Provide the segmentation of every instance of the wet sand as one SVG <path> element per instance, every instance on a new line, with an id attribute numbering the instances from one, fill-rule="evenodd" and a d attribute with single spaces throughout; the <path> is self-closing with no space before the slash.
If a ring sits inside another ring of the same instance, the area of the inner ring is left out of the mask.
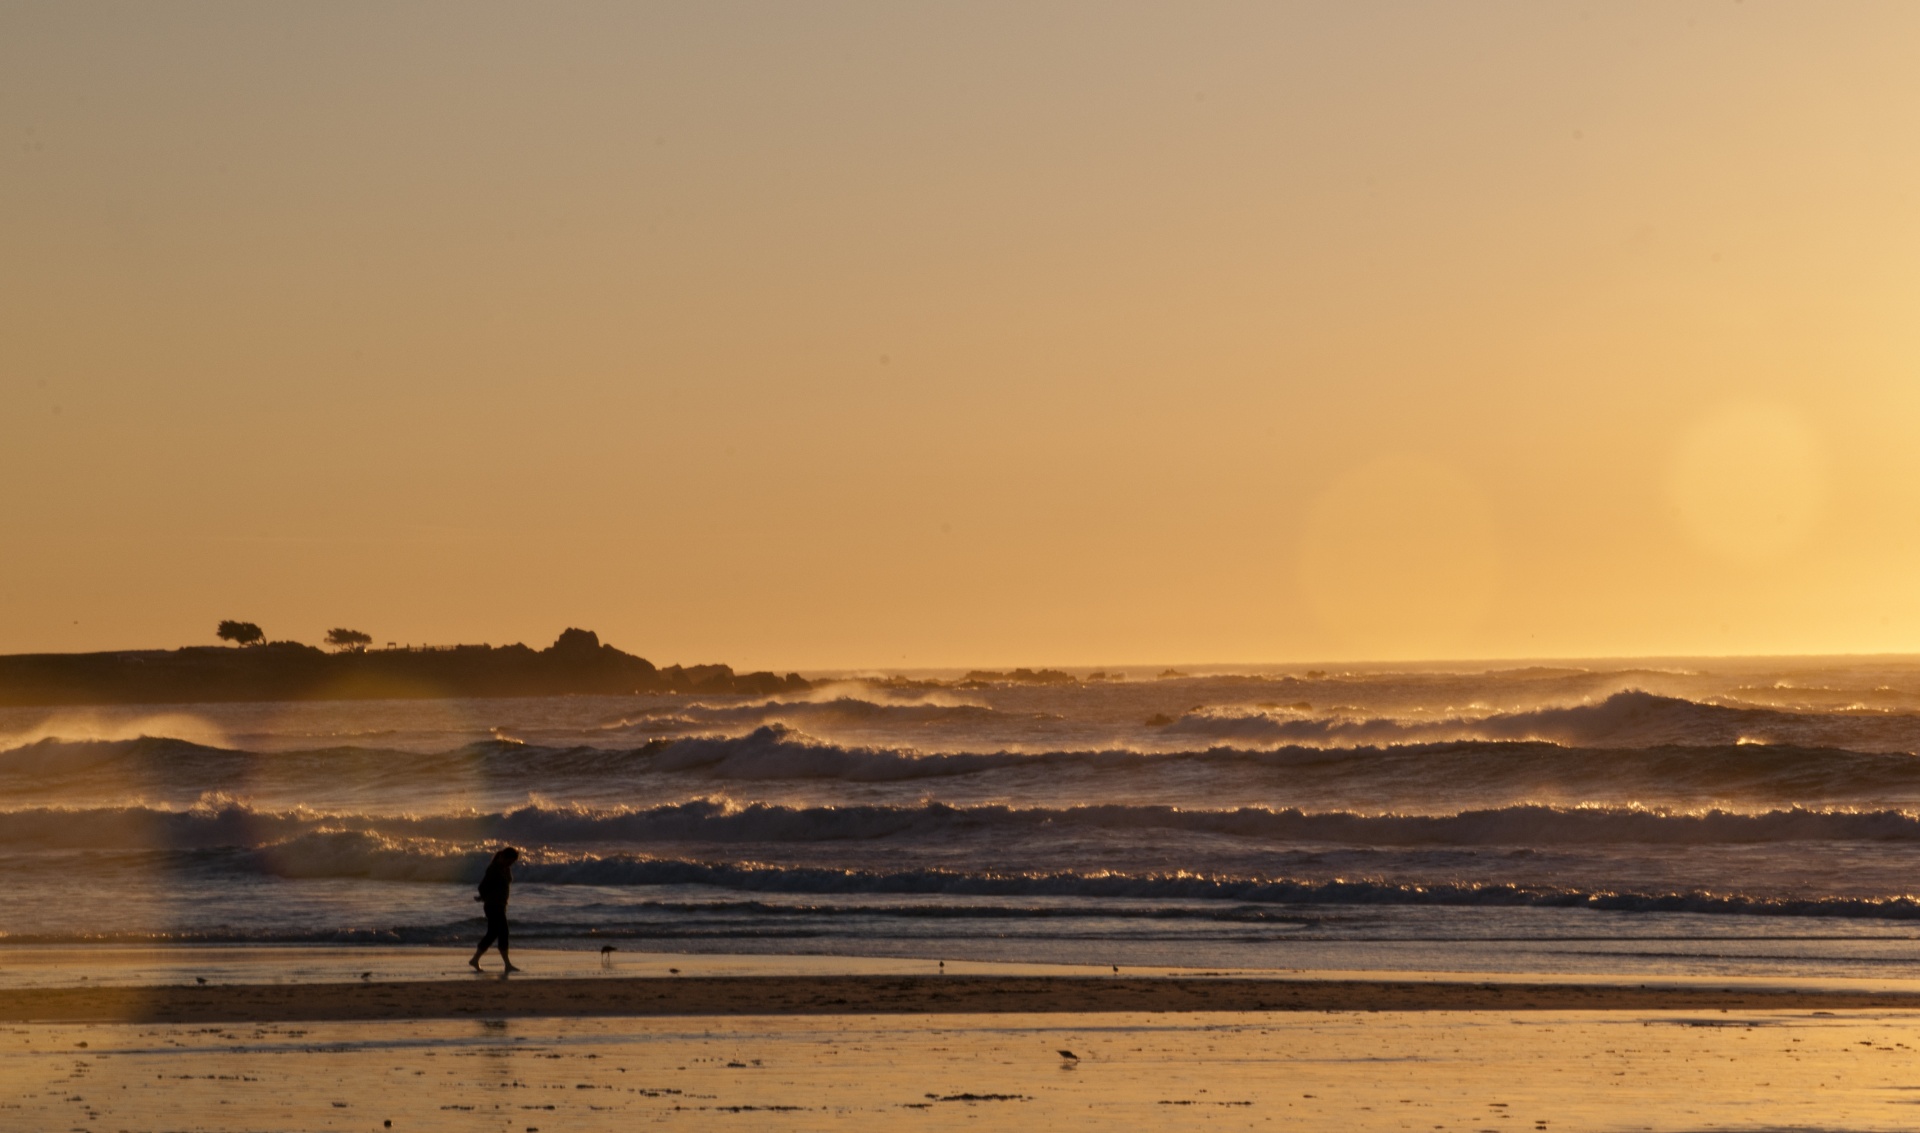
<path id="1" fill-rule="evenodd" d="M 933 1130 L 1285 1129 L 1353 1133 L 1416 1130 L 1647 1130 L 1687 1133 L 1708 1129 L 1911 1130 L 1920 1093 L 1920 1013 L 1711 1012 L 1705 1013 L 1609 1011 L 1474 1011 L 1103 1014 L 489 1019 L 222 1025 L 0 1025 L 0 1128 L 253 1133 L 262 1130 L 358 1130 L 403 1133 L 621 1133 L 639 1127 L 853 1133 Z"/>
<path id="2" fill-rule="evenodd" d="M 835 975 L 546 978 L 494 974 L 452 979 L 264 984 L 0 988 L 0 1023 L 260 1023 L 524 1018 L 953 1015 L 1250 1012 L 1623 1011 L 1801 1011 L 1920 1010 L 1920 996 L 1909 992 L 1727 986 L 1182 977 L 957 975 L 953 976 Z"/>
<path id="3" fill-rule="evenodd" d="M 768 1130 L 1243 1128 L 1345 1131 L 1780 1128 L 1909 1129 L 1920 1097 L 1920 984 L 1894 982 L 1631 981 L 1614 976 L 1483 979 L 1443 973 L 1151 972 L 974 965 L 831 958 L 525 952 L 533 971 L 510 978 L 466 972 L 459 951 L 408 949 L 84 949 L 0 951 L 0 1129 L 242 1130 L 617 1131 L 643 1125 Z"/>

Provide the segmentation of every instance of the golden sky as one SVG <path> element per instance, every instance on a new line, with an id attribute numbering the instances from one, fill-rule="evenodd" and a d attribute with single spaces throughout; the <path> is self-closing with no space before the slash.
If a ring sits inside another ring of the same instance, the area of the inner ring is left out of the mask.
<path id="1" fill-rule="evenodd" d="M 1920 6 L 1908 3 L 996 4 L 4 4 L 0 27 L 0 651 L 207 644 L 227 616 L 311 643 L 336 624 L 397 641 L 546 641 L 572 623 L 657 660 L 804 667 L 1920 651 Z"/>

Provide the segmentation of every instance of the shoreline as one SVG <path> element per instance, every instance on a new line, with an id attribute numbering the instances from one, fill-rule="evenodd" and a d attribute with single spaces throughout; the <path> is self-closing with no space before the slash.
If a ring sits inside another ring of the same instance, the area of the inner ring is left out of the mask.
<path id="1" fill-rule="evenodd" d="M 460 979 L 287 984 L 234 984 L 0 989 L 0 1023 L 203 1023 L 360 1022 L 475 1018 L 736 1017 L 750 1016 L 1318 1012 L 1561 1011 L 1920 1011 L 1920 993 L 1751 987 L 1441 981 L 1087 976 L 900 976 L 874 975 L 509 978 L 489 974 Z"/>

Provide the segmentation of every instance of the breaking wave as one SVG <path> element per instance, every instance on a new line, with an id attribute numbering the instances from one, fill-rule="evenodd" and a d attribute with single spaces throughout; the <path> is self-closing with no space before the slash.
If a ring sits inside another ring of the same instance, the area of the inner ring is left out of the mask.
<path id="1" fill-rule="evenodd" d="M 1274 843 L 1321 843 L 1366 846 L 1418 846 L 1747 845 L 1824 841 L 1920 842 L 1920 816 L 1901 810 L 1847 811 L 1794 808 L 1756 812 L 1713 810 L 1683 813 L 1631 807 L 1567 807 L 1519 805 L 1441 815 L 1369 814 L 1246 807 L 1215 810 L 1117 804 L 1064 807 L 956 806 L 938 802 L 903 805 L 794 806 L 701 799 L 646 808 L 602 809 L 532 805 L 502 812 L 390 816 L 259 810 L 233 800 L 213 799 L 185 811 L 141 806 L 89 808 L 35 807 L 0 812 L 0 845 L 37 849 L 173 849 L 284 846 L 301 837 L 360 837 L 446 844 L 512 843 L 537 847 L 679 843 L 782 844 L 893 840 L 912 843 L 968 836 L 1066 838 L 1078 832 L 1173 832 Z"/>
<path id="2" fill-rule="evenodd" d="M 1547 707 L 1474 718 L 1460 716 L 1431 720 L 1371 716 L 1279 714 L 1264 712 L 1192 712 L 1167 725 L 1166 732 L 1238 741 L 1329 746 L 1379 745 L 1457 741 L 1534 741 L 1581 748 L 1635 748 L 1661 746 L 1720 746 L 1761 743 L 1844 748 L 1860 752 L 1920 752 L 1920 715 L 1885 712 L 1798 712 L 1769 708 L 1729 706 L 1630 690 L 1615 693 L 1597 703 Z"/>
<path id="3" fill-rule="evenodd" d="M 328 790 L 344 782 L 394 798 L 451 783 L 483 783 L 492 788 L 564 797 L 576 791 L 604 792 L 664 776 L 712 784 L 799 781 L 899 784 L 1001 774 L 1036 775 L 1056 784 L 1071 774 L 1116 787 L 1131 773 L 1248 774 L 1272 789 L 1408 798 L 1482 791 L 1493 797 L 1605 801 L 1641 798 L 1849 803 L 1920 800 L 1920 757 L 1894 752 L 1751 743 L 1582 748 L 1523 737 L 1341 747 L 1294 744 L 1273 747 L 1225 746 L 1166 752 L 1119 749 L 1039 752 L 930 753 L 824 743 L 776 723 L 739 736 L 696 736 L 654 740 L 631 748 L 545 747 L 494 739 L 431 755 L 347 747 L 294 752 L 254 753 L 163 738 L 81 742 L 44 740 L 0 753 L 0 787 L 17 795 L 111 790 L 122 795 L 158 790 L 189 801 L 206 791 L 241 791 L 250 783 Z M 1273 734 L 1284 722 L 1261 717 L 1213 717 L 1180 727 Z"/>
<path id="4" fill-rule="evenodd" d="M 1097 948 L 1164 964 L 1284 962 L 1274 943 L 1378 939 L 1388 960 L 1412 941 L 1429 967 L 1516 941 L 1753 934 L 1843 943 L 1778 945 L 1781 955 L 1901 956 L 1920 914 L 1908 869 L 1920 835 L 1920 662 L 1872 658 L 1786 663 L 1743 661 L 1728 672 L 1548 669 L 1478 672 L 1370 671 L 965 687 L 916 679 L 756 698 L 696 695 L 90 709 L 0 710 L 0 839 L 17 891 L 3 938 L 470 943 L 477 928 L 470 887 L 502 841 L 524 847 L 514 926 L 522 939 L 731 939 L 720 951 L 791 936 L 805 949 L 1063 959 Z M 1840 918 L 1816 929 L 1662 921 L 1666 913 Z"/>

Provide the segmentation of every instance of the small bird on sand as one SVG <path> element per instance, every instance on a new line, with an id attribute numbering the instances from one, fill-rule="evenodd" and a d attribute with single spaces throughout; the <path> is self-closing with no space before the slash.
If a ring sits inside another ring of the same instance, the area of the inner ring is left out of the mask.
<path id="1" fill-rule="evenodd" d="M 1112 965 L 1112 972 L 1118 975 L 1120 970 L 1117 965 Z"/>
<path id="2" fill-rule="evenodd" d="M 617 951 L 616 946 L 610 945 L 603 945 L 600 950 L 601 954 L 605 955 Z"/>
<path id="3" fill-rule="evenodd" d="M 669 968 L 670 974 L 679 974 L 681 969 L 675 968 Z"/>
<path id="4" fill-rule="evenodd" d="M 1078 1057 L 1073 1051 L 1063 1049 L 1056 1051 L 1062 1059 L 1068 1061 L 1079 1061 Z"/>
<path id="5" fill-rule="evenodd" d="M 195 976 L 196 980 L 199 985 L 204 985 L 208 982 L 206 978 L 199 976 Z"/>
<path id="6" fill-rule="evenodd" d="M 360 978 L 364 981 L 370 980 L 372 973 L 371 971 L 367 971 L 360 974 Z"/>

